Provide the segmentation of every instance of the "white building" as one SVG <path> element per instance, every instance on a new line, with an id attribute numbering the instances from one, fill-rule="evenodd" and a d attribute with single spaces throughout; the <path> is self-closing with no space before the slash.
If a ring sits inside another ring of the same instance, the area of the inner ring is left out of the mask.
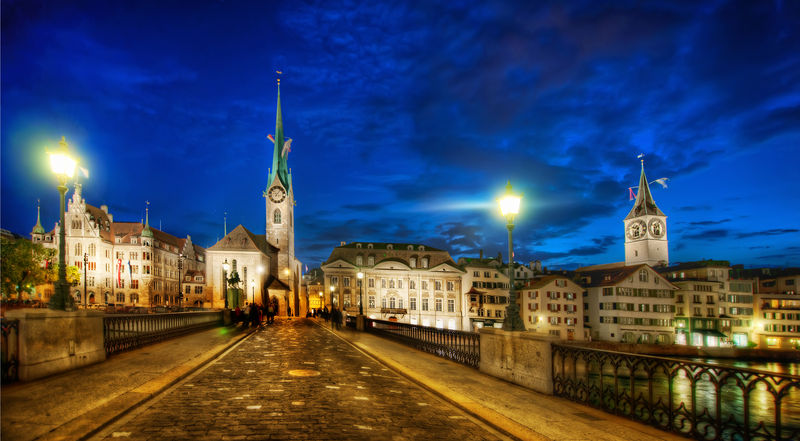
<path id="1" fill-rule="evenodd" d="M 480 258 L 469 258 L 465 257 L 459 258 L 458 263 L 465 271 L 462 284 L 464 297 L 468 304 L 467 312 L 469 319 L 469 330 L 484 327 L 492 327 L 501 328 L 504 320 L 509 298 L 509 279 L 503 269 L 507 269 L 507 265 L 503 265 L 501 258 L 483 258 L 481 253 Z"/>
<path id="2" fill-rule="evenodd" d="M 347 315 L 354 316 L 358 314 L 359 298 L 363 298 L 363 313 L 373 319 L 389 320 L 418 325 L 459 330 L 466 329 L 467 320 L 462 293 L 462 280 L 463 270 L 456 265 L 446 251 L 418 244 L 353 242 L 336 247 L 321 268 L 324 273 L 327 306 L 341 307 Z M 360 271 L 364 275 L 360 283 L 357 275 Z"/>
<path id="3" fill-rule="evenodd" d="M 65 218 L 66 264 L 80 269 L 81 283 L 69 289 L 77 303 L 92 306 L 108 305 L 121 306 L 177 306 L 181 303 L 179 281 L 185 272 L 190 272 L 196 277 L 204 278 L 205 264 L 205 249 L 192 243 L 190 236 L 179 238 L 149 226 L 149 206 L 145 223 L 115 221 L 107 206 L 103 205 L 99 208 L 89 205 L 81 195 L 81 186 L 76 184 L 75 191 L 69 200 Z M 58 249 L 59 225 L 49 232 L 43 230 L 39 217 L 31 235 L 31 240 L 48 248 Z M 45 302 L 53 292 L 52 286 L 42 287 Z M 85 273 L 86 293 L 82 281 Z"/>

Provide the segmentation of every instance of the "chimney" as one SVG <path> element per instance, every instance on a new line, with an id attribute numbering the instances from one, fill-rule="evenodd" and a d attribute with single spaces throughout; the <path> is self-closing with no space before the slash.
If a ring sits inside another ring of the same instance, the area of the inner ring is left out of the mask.
<path id="1" fill-rule="evenodd" d="M 483 249 L 480 249 L 479 258 L 482 259 L 483 259 Z"/>

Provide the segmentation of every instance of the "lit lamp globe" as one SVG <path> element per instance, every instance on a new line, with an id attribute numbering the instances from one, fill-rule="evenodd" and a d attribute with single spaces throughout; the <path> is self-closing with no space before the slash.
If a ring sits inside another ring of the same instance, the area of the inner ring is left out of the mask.
<path id="1" fill-rule="evenodd" d="M 63 135 L 60 141 L 58 150 L 49 154 L 49 159 L 52 172 L 57 176 L 59 184 L 58 188 L 60 195 L 59 262 L 58 273 L 58 277 L 55 288 L 55 292 L 49 302 L 49 308 L 57 310 L 64 310 L 71 309 L 74 303 L 68 292 L 68 285 L 66 278 L 65 217 L 65 194 L 67 190 L 67 179 L 73 177 L 75 172 L 76 162 L 69 154 L 68 146 Z"/>
<path id="2" fill-rule="evenodd" d="M 357 278 L 359 279 L 359 315 L 363 315 L 363 289 L 362 282 L 364 275 L 363 271 L 362 273 L 360 270 L 357 274 Z"/>

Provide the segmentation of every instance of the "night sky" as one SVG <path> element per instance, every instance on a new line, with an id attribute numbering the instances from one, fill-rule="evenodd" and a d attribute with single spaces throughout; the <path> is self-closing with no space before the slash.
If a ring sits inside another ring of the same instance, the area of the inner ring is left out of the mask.
<path id="1" fill-rule="evenodd" d="M 276 70 L 282 70 L 281 97 L 286 136 L 294 139 L 289 159 L 295 189 L 297 255 L 310 268 L 318 266 L 341 241 L 409 242 L 444 248 L 454 257 L 507 254 L 507 233 L 495 203 L 508 179 L 524 196 L 514 232 L 516 261 L 539 260 L 552 269 L 624 260 L 623 219 L 631 206 L 627 188 L 638 184 L 641 152 L 649 180 L 668 177 L 668 189 L 652 183 L 654 199 L 667 216 L 671 263 L 718 258 L 751 266 L 798 266 L 800 252 L 800 1 L 767 1 L 465 2 L 211 1 L 68 1 L 2 0 L 2 228 L 28 236 L 36 220 L 36 201 L 41 198 L 43 225 L 50 231 L 58 217 L 57 181 L 48 169 L 45 148 L 54 149 L 63 134 L 91 176 L 83 181 L 83 194 L 91 205 L 107 204 L 117 221 L 143 220 L 146 200 L 151 201 L 151 225 L 208 248 L 222 237 L 225 211 L 229 230 L 241 223 L 255 233 L 264 234 L 264 191 L 273 147 L 266 135 L 275 132 Z"/>

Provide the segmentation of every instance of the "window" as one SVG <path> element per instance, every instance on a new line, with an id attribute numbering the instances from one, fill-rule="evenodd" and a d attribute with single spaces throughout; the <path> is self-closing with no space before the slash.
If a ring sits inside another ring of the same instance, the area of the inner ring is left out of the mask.
<path id="1" fill-rule="evenodd" d="M 350 278 L 348 277 L 343 277 L 343 286 L 346 287 L 350 287 Z"/>
<path id="2" fill-rule="evenodd" d="M 486 278 L 490 278 L 490 273 L 487 271 L 484 272 L 484 277 Z"/>
<path id="3" fill-rule="evenodd" d="M 370 295 L 369 297 L 368 295 L 368 307 L 371 308 L 375 308 L 375 297 L 374 295 Z"/>
<path id="4" fill-rule="evenodd" d="M 375 262 L 375 260 L 374 256 L 368 256 L 368 266 L 374 266 Z"/>
<path id="5" fill-rule="evenodd" d="M 639 281 L 642 282 L 647 282 L 648 280 L 648 274 L 647 270 L 643 269 L 639 271 Z"/>
<path id="6" fill-rule="evenodd" d="M 356 258 L 356 262 L 357 266 L 362 266 L 363 264 L 363 257 L 362 255 L 358 255 Z"/>
<path id="7" fill-rule="evenodd" d="M 383 297 L 381 299 L 381 308 L 385 309 L 386 307 L 386 299 L 387 298 Z"/>
<path id="8" fill-rule="evenodd" d="M 381 288 L 385 289 L 387 286 L 386 279 L 381 279 Z"/>
<path id="9" fill-rule="evenodd" d="M 404 306 L 403 298 L 399 298 L 398 301 L 398 308 L 402 309 Z"/>
<path id="10" fill-rule="evenodd" d="M 455 300 L 453 299 L 448 299 L 448 304 L 447 308 L 448 312 L 455 312 Z"/>
<path id="11" fill-rule="evenodd" d="M 130 294 L 130 301 L 133 303 L 138 303 L 139 301 L 139 297 L 137 293 L 134 293 Z"/>
<path id="12" fill-rule="evenodd" d="M 195 294 L 202 294 L 203 292 L 203 287 L 201 286 L 195 286 L 195 291 L 194 289 Z"/>
<path id="13" fill-rule="evenodd" d="M 185 294 L 191 294 L 191 287 L 190 285 L 186 285 L 184 290 L 185 292 Z"/>
<path id="14" fill-rule="evenodd" d="M 369 279 L 368 280 L 368 287 L 370 288 L 374 288 L 374 280 L 375 279 L 371 278 Z"/>
<path id="15" fill-rule="evenodd" d="M 447 284 L 447 291 L 454 291 L 454 282 L 452 281 L 448 281 Z"/>
<path id="16" fill-rule="evenodd" d="M 428 288 L 428 286 L 427 281 L 422 281 L 422 290 L 427 290 Z"/>
<path id="17" fill-rule="evenodd" d="M 276 208 L 273 213 L 273 223 L 276 224 L 281 224 L 281 214 L 280 209 L 278 209 Z"/>
<path id="18" fill-rule="evenodd" d="M 338 277 L 336 276 L 331 276 L 330 280 L 330 284 L 333 285 L 338 285 Z"/>
<path id="19" fill-rule="evenodd" d="M 422 301 L 421 306 L 421 310 L 424 311 L 428 311 L 429 309 L 429 305 L 428 298 L 423 298 Z"/>
<path id="20" fill-rule="evenodd" d="M 415 281 L 411 280 L 409 282 L 409 289 L 413 290 L 416 289 L 415 286 Z"/>
<path id="21" fill-rule="evenodd" d="M 428 261 L 429 263 L 428 257 L 423 257 L 421 260 L 421 267 L 424 268 L 428 268 Z"/>
<path id="22" fill-rule="evenodd" d="M 131 280 L 131 283 L 130 288 L 134 289 L 138 289 L 139 287 L 139 280 Z"/>
<path id="23" fill-rule="evenodd" d="M 390 308 L 395 309 L 396 307 L 396 301 L 395 297 L 391 297 L 389 302 L 389 306 Z"/>
<path id="24" fill-rule="evenodd" d="M 412 257 L 411 259 L 410 257 L 410 265 L 408 265 L 412 268 L 416 268 L 416 264 L 417 260 L 416 257 Z"/>
<path id="25" fill-rule="evenodd" d="M 125 301 L 125 294 L 123 293 L 116 293 L 116 301 L 120 303 L 124 303 Z"/>
<path id="26" fill-rule="evenodd" d="M 403 284 L 402 280 L 398 280 L 397 283 L 397 287 L 398 289 L 402 289 L 403 288 Z"/>
<path id="27" fill-rule="evenodd" d="M 409 299 L 409 306 L 410 310 L 416 310 L 416 299 L 417 298 L 413 297 Z"/>
<path id="28" fill-rule="evenodd" d="M 501 310 L 495 310 L 495 317 L 498 318 L 502 318 L 503 314 L 502 315 L 503 311 Z"/>
<path id="29" fill-rule="evenodd" d="M 89 244 L 88 249 L 88 255 L 92 257 L 94 257 L 96 254 L 96 249 L 95 244 L 91 243 L 93 244 Z"/>
<path id="30" fill-rule="evenodd" d="M 395 281 L 393 280 L 389 280 L 389 287 L 390 289 L 394 289 L 395 287 Z"/>
<path id="31" fill-rule="evenodd" d="M 442 310 L 442 299 L 438 298 L 436 299 L 435 300 L 435 310 L 441 312 Z"/>
<path id="32" fill-rule="evenodd" d="M 438 280 L 434 282 L 435 288 L 433 288 L 437 291 L 441 291 L 442 288 L 441 281 L 438 281 Z"/>
<path id="33" fill-rule="evenodd" d="M 81 256 L 82 252 L 82 248 L 81 243 L 76 243 L 74 249 L 75 249 L 75 253 L 74 254 L 76 257 Z"/>

